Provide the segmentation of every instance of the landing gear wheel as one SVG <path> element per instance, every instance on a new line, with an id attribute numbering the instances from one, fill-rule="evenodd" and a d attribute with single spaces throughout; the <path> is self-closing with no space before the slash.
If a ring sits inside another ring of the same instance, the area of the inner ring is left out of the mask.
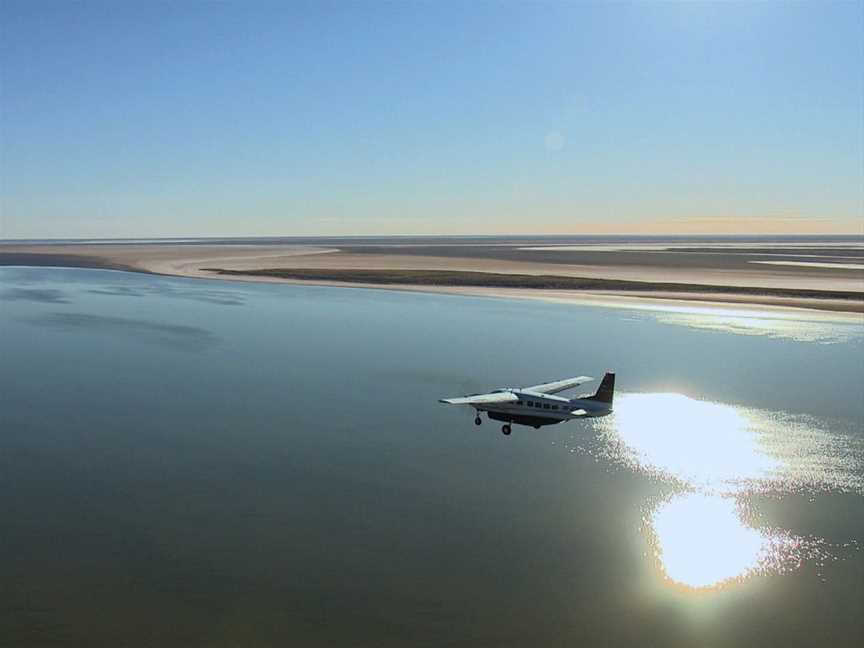
<path id="1" fill-rule="evenodd" d="M 482 421 L 479 415 L 477 416 L 476 416 L 474 420 L 474 424 L 478 426 L 481 425 Z"/>
<path id="2" fill-rule="evenodd" d="M 506 424 L 502 426 L 502 433 L 505 435 L 510 435 L 511 433 L 511 426 L 508 424 Z"/>

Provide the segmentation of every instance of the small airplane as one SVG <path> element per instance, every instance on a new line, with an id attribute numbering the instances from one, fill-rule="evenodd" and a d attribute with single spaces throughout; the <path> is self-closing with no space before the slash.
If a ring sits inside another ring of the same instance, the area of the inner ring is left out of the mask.
<path id="1" fill-rule="evenodd" d="M 594 395 L 585 395 L 571 399 L 553 395 L 594 380 L 586 375 L 527 387 L 497 389 L 489 393 L 469 395 L 464 397 L 439 399 L 439 403 L 471 405 L 477 412 L 474 422 L 476 426 L 481 424 L 480 412 L 485 411 L 490 419 L 504 422 L 502 433 L 508 436 L 511 432 L 511 423 L 532 426 L 537 429 L 544 425 L 550 425 L 573 419 L 605 416 L 612 413 L 615 381 L 615 372 L 607 372 Z"/>

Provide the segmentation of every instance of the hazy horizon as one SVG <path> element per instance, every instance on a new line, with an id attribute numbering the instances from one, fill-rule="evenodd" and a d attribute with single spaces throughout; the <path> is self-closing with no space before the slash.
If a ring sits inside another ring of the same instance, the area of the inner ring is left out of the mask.
<path id="1" fill-rule="evenodd" d="M 76 244 L 101 243 L 196 243 L 200 242 L 227 243 L 250 241 L 261 243 L 319 241 L 365 241 L 382 242 L 391 240 L 410 241 L 450 241 L 455 240 L 508 242 L 553 241 L 559 243 L 573 241 L 587 244 L 609 242 L 619 242 L 623 244 L 637 243 L 641 241 L 658 243 L 667 242 L 714 242 L 731 241 L 743 243 L 754 242 L 776 243 L 802 241 L 813 241 L 845 243 L 864 243 L 864 233 L 851 234 L 454 234 L 432 234 L 406 235 L 396 234 L 374 235 L 355 234 L 341 235 L 283 235 L 261 236 L 160 236 L 88 237 L 0 238 L 0 244 L 16 244 L 69 243 Z"/>
<path id="2" fill-rule="evenodd" d="M 438 4 L 328 3 L 6 3 L 0 7 L 2 98 L 0 117 L 0 238 L 73 238 L 400 235 L 707 235 L 864 234 L 864 13 L 860 3 L 442 3 Z"/>

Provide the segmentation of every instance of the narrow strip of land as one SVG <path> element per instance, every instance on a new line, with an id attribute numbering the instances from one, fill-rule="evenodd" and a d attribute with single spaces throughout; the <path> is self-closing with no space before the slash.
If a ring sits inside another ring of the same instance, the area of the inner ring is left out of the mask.
<path id="1" fill-rule="evenodd" d="M 863 301 L 864 294 L 850 291 L 827 291 L 772 288 L 746 288 L 695 284 L 647 282 L 545 275 L 503 274 L 463 271 L 417 270 L 370 270 L 286 268 L 251 270 L 236 270 L 216 268 L 202 268 L 202 270 L 222 275 L 245 276 L 257 276 L 309 281 L 335 281 L 349 283 L 380 284 L 385 285 L 394 284 L 428 286 L 461 286 L 518 288 L 552 290 L 593 290 L 639 292 L 651 292 L 656 291 L 690 293 L 744 294 L 755 296 Z"/>
<path id="2" fill-rule="evenodd" d="M 236 270 L 217 268 L 202 268 L 201 270 L 223 276 L 242 277 L 255 277 L 317 283 L 356 284 L 367 286 L 382 286 L 454 288 L 464 287 L 497 289 L 502 288 L 532 291 L 568 291 L 654 297 L 666 299 L 689 299 L 770 305 L 803 305 L 825 309 L 852 312 L 864 312 L 864 292 L 805 290 L 777 288 L 750 288 L 683 283 L 646 282 L 547 275 L 503 274 L 463 271 L 417 270 L 374 270 L 285 268 L 250 270 Z"/>
<path id="3" fill-rule="evenodd" d="M 271 282 L 300 283 L 572 301 L 597 301 L 598 296 L 624 301 L 666 300 L 802 308 L 864 314 L 864 270 L 842 267 L 862 249 L 856 244 L 826 251 L 788 246 L 770 248 L 772 255 L 781 254 L 803 262 L 818 255 L 820 267 L 762 264 L 768 253 L 761 248 L 751 252 L 742 247 L 733 254 L 721 247 L 698 249 L 661 248 L 648 250 L 625 244 L 600 251 L 589 246 L 577 246 L 575 251 L 540 252 L 507 244 L 476 244 L 407 246 L 397 241 L 380 241 L 373 244 L 332 245 L 329 239 L 299 243 L 270 242 L 204 243 L 0 244 L 0 265 L 87 267 L 133 271 L 176 276 Z"/>

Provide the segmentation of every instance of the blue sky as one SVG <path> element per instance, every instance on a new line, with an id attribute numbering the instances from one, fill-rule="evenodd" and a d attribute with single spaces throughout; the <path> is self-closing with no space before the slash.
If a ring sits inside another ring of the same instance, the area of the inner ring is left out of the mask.
<path id="1" fill-rule="evenodd" d="M 0 4 L 0 180 L 0 237 L 313 235 L 317 234 L 674 233 L 864 233 L 864 3 L 495 3 L 29 2 Z"/>

